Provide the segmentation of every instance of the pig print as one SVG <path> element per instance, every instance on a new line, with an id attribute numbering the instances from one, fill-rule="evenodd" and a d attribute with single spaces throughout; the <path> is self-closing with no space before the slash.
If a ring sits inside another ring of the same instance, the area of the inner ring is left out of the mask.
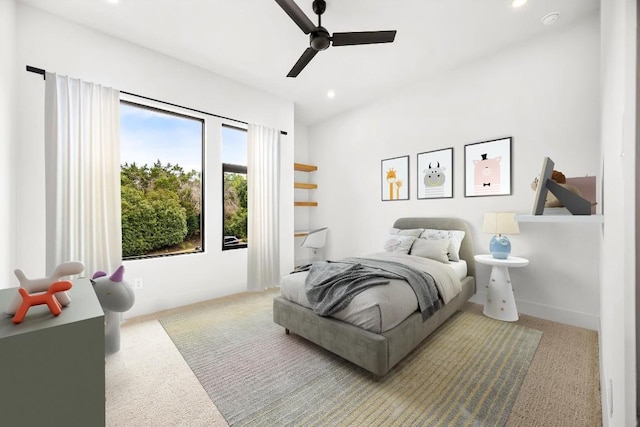
<path id="1" fill-rule="evenodd" d="M 502 157 L 487 158 L 487 154 L 481 154 L 482 160 L 473 160 L 474 168 L 474 192 L 477 196 L 501 194 L 501 173 L 500 164 Z"/>

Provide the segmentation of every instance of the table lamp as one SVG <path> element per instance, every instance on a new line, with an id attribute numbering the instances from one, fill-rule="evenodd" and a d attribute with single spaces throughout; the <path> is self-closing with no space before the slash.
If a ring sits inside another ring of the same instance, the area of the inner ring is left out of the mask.
<path id="1" fill-rule="evenodd" d="M 519 228 L 517 223 L 515 220 L 515 213 L 497 212 L 499 213 L 485 213 L 482 230 L 484 232 L 494 234 L 490 242 L 490 252 L 493 257 L 499 259 L 507 259 L 511 251 L 511 243 L 505 234 L 519 234 Z"/>

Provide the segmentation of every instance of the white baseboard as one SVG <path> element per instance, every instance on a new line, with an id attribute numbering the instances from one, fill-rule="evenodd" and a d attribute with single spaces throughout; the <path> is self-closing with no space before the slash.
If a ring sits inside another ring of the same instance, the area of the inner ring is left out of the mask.
<path id="1" fill-rule="evenodd" d="M 599 316 L 591 314 L 564 309 L 515 299 L 519 313 L 557 322 L 569 325 L 597 331 L 599 330 Z M 477 292 L 469 301 L 483 305 L 486 299 L 486 294 L 483 292 Z"/>

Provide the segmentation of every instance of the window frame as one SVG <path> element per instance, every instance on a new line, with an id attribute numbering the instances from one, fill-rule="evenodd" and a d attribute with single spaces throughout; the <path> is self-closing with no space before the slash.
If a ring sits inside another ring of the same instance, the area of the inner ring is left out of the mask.
<path id="1" fill-rule="evenodd" d="M 206 252 L 205 226 L 206 210 L 205 204 L 206 186 L 205 180 L 206 136 L 206 132 L 207 122 L 205 118 L 166 108 L 130 100 L 121 97 L 120 104 L 126 104 L 137 108 L 149 110 L 154 112 L 178 117 L 189 120 L 194 120 L 201 123 L 201 141 L 200 145 L 201 157 L 200 161 L 201 165 L 200 176 L 200 249 L 189 252 L 179 252 L 160 254 L 128 256 L 129 257 L 122 256 L 122 261 L 130 261 L 146 259 L 170 257 L 185 255 L 202 254 Z M 120 161 L 120 167 L 122 167 L 122 158 Z"/>
<path id="2" fill-rule="evenodd" d="M 245 249 L 249 246 L 246 242 L 231 246 L 225 246 L 225 174 L 227 173 L 244 174 L 246 178 L 248 174 L 248 166 L 221 162 L 222 166 L 222 171 L 221 178 L 222 176 L 221 191 L 222 195 L 221 206 L 222 213 L 221 232 L 221 247 L 222 251 L 241 249 Z M 222 122 L 220 131 L 222 136 L 222 129 L 224 127 L 248 133 L 248 129 L 242 127 L 230 125 Z M 220 147 L 222 152 L 224 144 L 221 137 L 221 142 Z"/>

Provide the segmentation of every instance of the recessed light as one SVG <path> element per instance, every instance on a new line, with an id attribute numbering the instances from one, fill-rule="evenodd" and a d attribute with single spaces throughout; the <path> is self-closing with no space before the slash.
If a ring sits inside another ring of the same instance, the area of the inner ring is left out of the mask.
<path id="1" fill-rule="evenodd" d="M 517 8 L 522 6 L 527 3 L 527 0 L 513 0 L 512 5 L 513 8 Z"/>
<path id="2" fill-rule="evenodd" d="M 548 26 L 554 24 L 559 18 L 559 12 L 555 11 L 557 12 L 552 12 L 544 16 L 541 20 L 543 24 Z"/>
<path id="3" fill-rule="evenodd" d="M 327 92 L 327 97 L 331 99 L 333 99 L 335 96 L 336 95 L 335 90 L 331 89 Z"/>

